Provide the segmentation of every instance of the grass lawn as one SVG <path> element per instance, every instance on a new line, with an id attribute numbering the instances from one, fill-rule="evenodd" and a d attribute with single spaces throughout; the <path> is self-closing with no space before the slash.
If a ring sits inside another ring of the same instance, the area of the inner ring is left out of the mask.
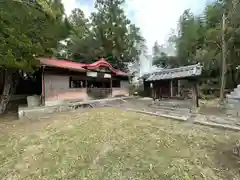
<path id="1" fill-rule="evenodd" d="M 0 179 L 47 180 L 61 179 L 102 180 L 123 180 L 127 179 L 142 180 L 187 180 L 185 179 L 198 180 L 202 179 L 213 180 L 240 179 L 240 175 L 238 161 L 232 154 L 231 149 L 234 142 L 240 134 L 226 131 L 188 124 L 160 118 L 128 112 L 124 112 L 117 109 L 109 108 L 107 109 L 91 109 L 84 113 L 78 112 L 60 113 L 44 120 L 32 122 L 20 121 L 4 122 L 0 123 Z"/>

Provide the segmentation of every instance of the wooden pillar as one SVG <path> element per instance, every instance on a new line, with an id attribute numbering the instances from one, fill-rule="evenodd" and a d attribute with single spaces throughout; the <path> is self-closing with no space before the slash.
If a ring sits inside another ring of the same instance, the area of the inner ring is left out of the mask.
<path id="1" fill-rule="evenodd" d="M 88 84 L 87 78 L 86 76 L 85 84 L 85 88 L 87 88 Z"/>
<path id="2" fill-rule="evenodd" d="M 172 99 L 173 95 L 173 79 L 171 79 L 170 82 L 170 94 L 171 92 L 170 96 Z"/>
<path id="3" fill-rule="evenodd" d="M 159 101 L 160 97 L 160 82 L 158 81 L 156 81 L 156 89 L 155 87 L 156 91 L 156 99 L 158 99 Z"/>
<path id="4" fill-rule="evenodd" d="M 88 88 L 88 80 L 87 82 L 88 77 L 86 75 L 85 79 L 86 77 L 85 82 L 85 90 L 84 90 L 86 94 L 87 97 L 89 97 Z"/>
<path id="5" fill-rule="evenodd" d="M 41 72 L 42 78 L 42 89 L 41 102 L 44 106 L 45 104 L 45 86 L 44 73 L 44 65 L 42 68 L 42 74 Z"/>
<path id="6" fill-rule="evenodd" d="M 153 100 L 155 98 L 154 93 L 155 95 L 154 87 L 154 83 L 152 82 L 150 82 L 150 85 L 151 97 Z"/>
<path id="7" fill-rule="evenodd" d="M 197 80 L 191 80 L 192 90 L 192 107 L 194 108 L 198 108 L 199 106 L 198 93 Z"/>
<path id="8" fill-rule="evenodd" d="M 181 97 L 181 80 L 180 79 L 176 81 L 178 81 L 178 96 Z"/>
<path id="9" fill-rule="evenodd" d="M 113 92 L 112 87 L 112 78 L 110 78 L 110 93 L 112 98 L 112 90 Z"/>

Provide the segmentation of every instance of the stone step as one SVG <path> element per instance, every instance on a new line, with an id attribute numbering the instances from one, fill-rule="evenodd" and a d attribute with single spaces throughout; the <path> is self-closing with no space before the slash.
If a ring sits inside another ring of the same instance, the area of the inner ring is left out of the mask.
<path id="1" fill-rule="evenodd" d="M 192 111 L 188 108 L 181 108 L 169 107 L 165 106 L 162 106 L 158 107 L 152 107 L 157 110 L 162 110 L 171 111 L 171 112 L 173 111 L 176 112 L 174 111 L 184 113 L 189 113 Z"/>
<path id="2" fill-rule="evenodd" d="M 148 107 L 153 108 L 158 108 L 171 109 L 175 110 L 176 109 L 183 110 L 183 111 L 188 109 L 192 106 L 189 104 L 190 105 L 183 104 L 185 105 L 177 104 L 158 104 L 154 105 L 155 104 L 151 105 Z"/>
<path id="3" fill-rule="evenodd" d="M 240 92 L 240 86 L 239 84 L 236 88 L 234 88 L 232 92 L 229 93 L 231 94 L 236 94 L 234 93 L 239 94 Z"/>
<path id="4" fill-rule="evenodd" d="M 230 94 L 230 95 L 235 96 L 240 96 L 240 91 L 238 90 L 234 91 L 233 90 Z"/>
<path id="5" fill-rule="evenodd" d="M 228 94 L 226 96 L 230 95 L 233 96 L 240 96 L 240 85 L 238 85 L 237 88 L 234 88 L 233 91 L 232 91 Z"/>
<path id="6" fill-rule="evenodd" d="M 157 111 L 156 113 L 162 116 L 167 115 L 176 117 L 188 119 L 189 118 L 191 114 L 190 113 L 188 114 L 184 113 L 186 114 L 175 112 L 171 112 L 161 111 Z"/>
<path id="7" fill-rule="evenodd" d="M 191 105 L 191 102 L 184 102 L 186 101 L 180 102 L 168 102 L 160 101 L 157 103 L 155 103 L 159 105 L 159 106 L 163 105 L 161 106 L 180 106 L 187 105 Z"/>
<path id="8" fill-rule="evenodd" d="M 157 108 L 153 110 L 160 111 L 161 110 L 162 111 L 175 112 L 184 113 L 188 113 L 192 112 L 188 109 L 183 109 L 173 108 L 159 107 L 161 108 Z"/>
<path id="9" fill-rule="evenodd" d="M 174 113 L 186 114 L 191 113 L 191 110 L 189 109 L 165 109 L 161 108 L 156 111 L 164 111 Z"/>
<path id="10" fill-rule="evenodd" d="M 192 113 L 190 111 L 186 112 L 186 111 L 173 110 L 169 110 L 160 108 L 154 111 L 157 113 L 168 114 L 170 114 L 178 116 L 188 116 Z"/>
<path id="11" fill-rule="evenodd" d="M 240 114 L 240 112 L 235 109 L 229 109 L 231 108 L 225 110 L 226 115 L 228 115 L 238 117 Z"/>
<path id="12" fill-rule="evenodd" d="M 240 131 L 240 127 L 232 125 L 222 124 L 217 123 L 213 122 L 200 121 L 196 120 L 195 119 L 194 123 L 197 124 L 208 126 L 213 127 L 226 129 L 236 131 Z"/>
<path id="13" fill-rule="evenodd" d="M 226 109 L 235 109 L 236 108 L 236 104 L 228 102 L 225 106 Z"/>
<path id="14" fill-rule="evenodd" d="M 240 96 L 238 96 L 234 94 L 227 94 L 226 97 L 228 99 L 232 99 L 239 100 L 240 102 Z"/>
<path id="15" fill-rule="evenodd" d="M 240 98 L 240 85 L 236 85 L 238 86 L 232 90 L 234 91 L 231 91 L 228 95 L 227 93 L 226 97 L 230 96 L 233 97 L 239 96 Z"/>
<path id="16" fill-rule="evenodd" d="M 172 114 L 161 114 L 160 116 L 162 117 L 174 119 L 185 121 L 186 121 L 190 118 L 187 116 L 180 116 Z"/>
<path id="17" fill-rule="evenodd" d="M 155 112 L 143 111 L 135 109 L 127 108 L 128 111 L 131 111 L 145 114 L 158 116 L 168 118 L 174 119 L 182 121 L 186 121 L 188 120 L 190 116 L 185 115 L 185 116 L 179 114 L 175 114 L 171 113 L 167 114 L 166 112 L 160 112 L 162 111 Z"/>

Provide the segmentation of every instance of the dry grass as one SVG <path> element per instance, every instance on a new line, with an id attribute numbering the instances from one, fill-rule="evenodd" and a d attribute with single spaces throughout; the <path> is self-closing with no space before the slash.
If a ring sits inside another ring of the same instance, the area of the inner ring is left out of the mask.
<path id="1" fill-rule="evenodd" d="M 240 134 L 203 127 L 185 123 L 181 123 L 159 118 L 122 111 L 110 108 L 104 109 L 94 109 L 84 113 L 78 112 L 72 112 L 59 114 L 47 119 L 36 122 L 23 122 L 19 121 L 9 122 L 4 122 L 0 124 L 1 133 L 0 136 L 0 179 L 17 179 L 30 180 L 47 179 L 51 180 L 58 179 L 76 179 L 87 180 L 140 179 L 144 180 L 153 179 L 182 180 L 187 179 L 187 175 L 191 179 L 198 180 L 202 179 L 213 180 L 240 179 L 239 166 L 236 159 L 232 158 L 231 147 Z"/>

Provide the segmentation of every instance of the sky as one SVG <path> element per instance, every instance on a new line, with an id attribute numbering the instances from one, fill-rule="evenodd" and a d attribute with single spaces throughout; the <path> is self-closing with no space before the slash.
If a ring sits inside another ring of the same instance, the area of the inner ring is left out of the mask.
<path id="1" fill-rule="evenodd" d="M 158 41 L 159 44 L 162 44 L 166 42 L 170 34 L 172 29 L 176 29 L 178 20 L 181 15 L 185 9 L 191 9 L 195 13 L 201 13 L 204 7 L 208 0 L 126 0 L 126 3 L 124 7 L 126 14 L 130 20 L 140 28 L 142 34 L 146 40 L 146 44 L 150 52 L 155 41 Z M 94 11 L 94 0 L 62 0 L 64 5 L 66 14 L 69 15 L 74 8 L 81 8 L 84 12 L 86 16 L 89 16 L 92 11 Z"/>

